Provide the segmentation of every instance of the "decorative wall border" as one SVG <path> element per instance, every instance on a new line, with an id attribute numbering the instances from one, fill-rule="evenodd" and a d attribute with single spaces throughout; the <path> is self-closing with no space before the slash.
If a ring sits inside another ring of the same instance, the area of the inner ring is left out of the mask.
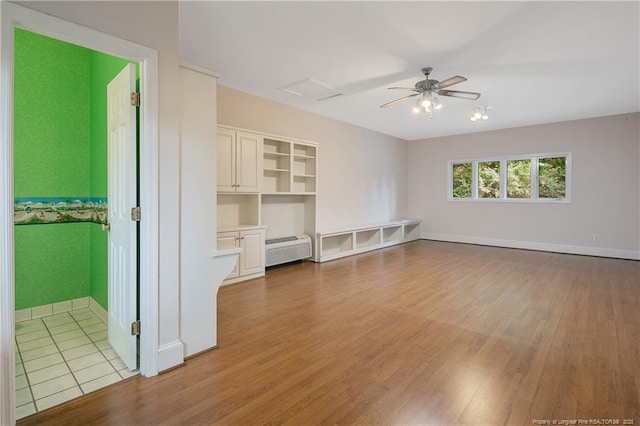
<path id="1" fill-rule="evenodd" d="M 106 224 L 108 220 L 108 207 L 107 198 L 97 197 L 16 197 L 14 200 L 14 225 L 28 225 L 43 224 L 66 223 L 89 222 L 100 224 Z"/>

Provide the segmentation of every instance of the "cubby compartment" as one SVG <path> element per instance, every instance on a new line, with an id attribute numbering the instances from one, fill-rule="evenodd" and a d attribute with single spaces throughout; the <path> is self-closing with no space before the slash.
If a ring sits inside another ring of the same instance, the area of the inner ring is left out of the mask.
<path id="1" fill-rule="evenodd" d="M 293 186 L 291 192 L 296 193 L 316 193 L 316 178 L 311 176 L 293 176 Z"/>
<path id="2" fill-rule="evenodd" d="M 292 191 L 290 186 L 291 182 L 290 175 L 288 171 L 276 170 L 269 170 L 265 169 L 263 173 L 263 192 L 268 194 L 269 193 L 287 193 Z"/>
<path id="3" fill-rule="evenodd" d="M 413 240 L 421 238 L 420 237 L 420 224 L 418 223 L 409 223 L 404 225 L 404 238 L 407 239 Z"/>
<path id="4" fill-rule="evenodd" d="M 290 156 L 286 155 L 274 155 L 265 153 L 263 161 L 263 169 L 266 171 L 284 171 L 288 172 L 290 169 Z"/>
<path id="5" fill-rule="evenodd" d="M 316 157 L 316 147 L 312 145 L 303 144 L 295 143 L 294 146 L 294 156 L 298 158 L 302 158 L 315 159 Z"/>
<path id="6" fill-rule="evenodd" d="M 356 231 L 356 248 L 359 249 L 375 246 L 380 244 L 380 229 L 371 229 L 367 230 Z"/>
<path id="7" fill-rule="evenodd" d="M 291 153 L 291 143 L 288 142 L 269 139 L 265 137 L 264 140 L 263 154 L 266 158 L 267 156 L 272 157 L 282 156 L 289 157 Z"/>
<path id="8" fill-rule="evenodd" d="M 401 225 L 399 226 L 392 226 L 383 228 L 383 243 L 387 243 L 392 242 L 399 241 L 403 239 L 403 230 Z"/>
<path id="9" fill-rule="evenodd" d="M 325 236 L 322 237 L 322 251 L 323 255 L 328 256 L 335 255 L 353 250 L 353 233 L 344 233 L 346 234 L 341 234 Z"/>
<path id="10" fill-rule="evenodd" d="M 232 228 L 246 226 L 255 226 L 259 225 L 259 218 L 260 206 L 258 194 L 231 194 L 217 193 L 217 223 L 218 229 Z"/>

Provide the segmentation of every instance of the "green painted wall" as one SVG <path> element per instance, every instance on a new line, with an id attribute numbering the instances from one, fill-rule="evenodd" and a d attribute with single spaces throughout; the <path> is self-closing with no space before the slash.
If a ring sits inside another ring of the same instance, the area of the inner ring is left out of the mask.
<path id="1" fill-rule="evenodd" d="M 16 197 L 62 197 L 82 196 L 107 197 L 107 185 L 106 85 L 126 65 L 127 61 L 16 28 L 15 34 L 14 127 L 15 142 L 14 155 L 15 180 L 14 189 Z M 89 223 L 24 225 L 15 227 L 16 310 L 83 297 L 91 296 L 107 310 L 107 233 L 103 232 L 98 224 Z"/>
<path id="2" fill-rule="evenodd" d="M 14 123 L 14 191 L 16 197 L 37 196 L 90 196 L 89 153 L 89 50 L 21 30 L 15 31 Z M 15 239 L 16 310 L 87 296 L 89 292 L 90 274 L 89 224 L 16 225 Z"/>

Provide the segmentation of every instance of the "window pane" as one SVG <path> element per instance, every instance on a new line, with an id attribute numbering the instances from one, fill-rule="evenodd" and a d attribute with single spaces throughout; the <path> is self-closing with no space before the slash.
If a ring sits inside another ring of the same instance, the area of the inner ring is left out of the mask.
<path id="1" fill-rule="evenodd" d="M 500 198 L 500 161 L 493 161 L 491 162 L 482 162 L 478 163 L 478 198 Z"/>
<path id="2" fill-rule="evenodd" d="M 528 160 L 507 160 L 507 198 L 531 198 L 531 161 L 527 159 Z"/>
<path id="3" fill-rule="evenodd" d="M 472 163 L 460 163 L 458 164 L 453 164 L 453 198 L 471 198 L 472 194 Z"/>
<path id="4" fill-rule="evenodd" d="M 550 158 L 540 158 L 538 162 L 539 188 L 539 198 L 565 198 L 566 190 L 566 157 L 554 157 Z"/>

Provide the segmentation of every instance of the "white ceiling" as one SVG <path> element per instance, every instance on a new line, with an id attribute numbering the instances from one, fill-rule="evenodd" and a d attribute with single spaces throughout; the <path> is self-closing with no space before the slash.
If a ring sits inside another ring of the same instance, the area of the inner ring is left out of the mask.
<path id="1" fill-rule="evenodd" d="M 220 84 L 400 138 L 408 140 L 640 111 L 640 2 L 264 2 L 183 2 L 180 6 L 181 60 L 220 72 Z M 434 114 L 433 119 L 411 114 L 413 102 L 408 101 L 383 109 L 378 106 L 408 93 L 386 89 L 390 86 L 412 86 L 423 77 L 420 71 L 426 65 L 434 68 L 431 78 L 442 80 L 453 75 L 463 75 L 469 80 L 449 88 L 483 93 L 478 101 L 442 97 L 444 108 Z M 309 77 L 336 88 L 343 96 L 321 101 L 303 98 L 278 89 Z M 490 121 L 473 123 L 468 118 L 473 106 L 489 105 L 492 110 Z"/>

